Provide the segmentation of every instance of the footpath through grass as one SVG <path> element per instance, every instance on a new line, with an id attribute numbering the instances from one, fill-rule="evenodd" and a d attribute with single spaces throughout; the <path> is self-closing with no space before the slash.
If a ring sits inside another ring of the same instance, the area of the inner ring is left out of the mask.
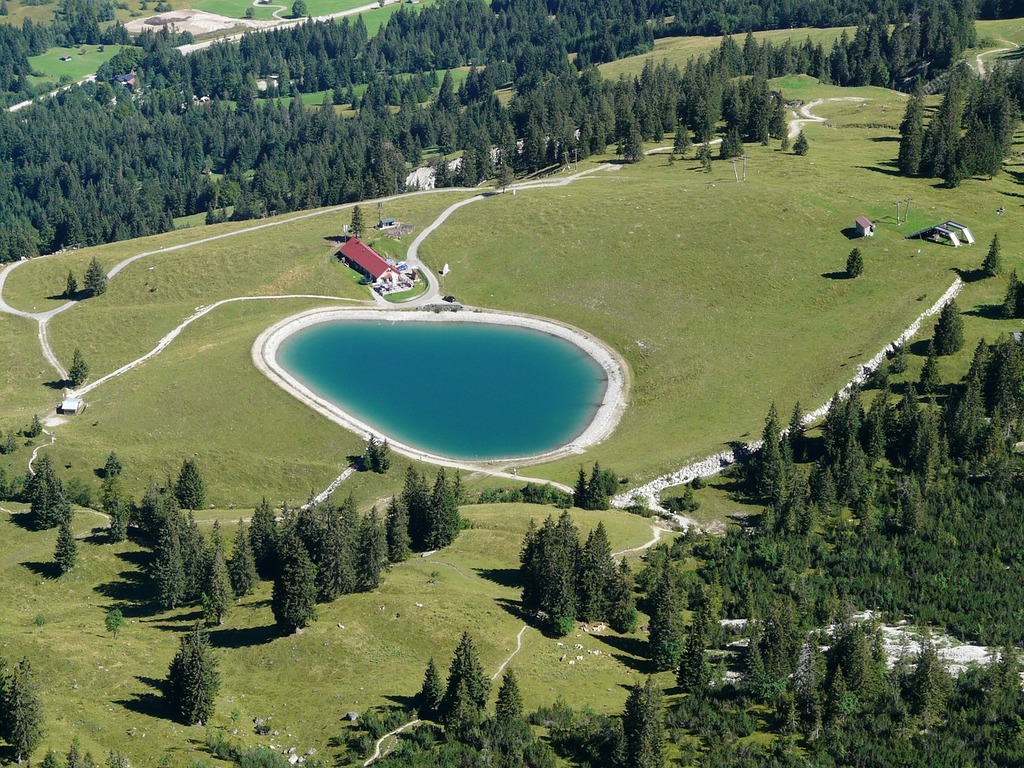
<path id="1" fill-rule="evenodd" d="M 346 596 L 319 608 L 319 620 L 299 635 L 281 638 L 272 625 L 269 582 L 231 609 L 223 626 L 210 630 L 223 681 L 210 727 L 225 728 L 231 739 L 248 744 L 295 746 L 300 756 L 312 747 L 331 764 L 334 759 L 327 743 L 342 732 L 346 712 L 407 703 L 419 688 L 427 661 L 432 655 L 444 673 L 463 630 L 474 633 L 484 669 L 491 675 L 516 647 L 516 636 L 524 623 L 518 615 L 517 555 L 528 520 L 559 511 L 531 505 L 493 505 L 462 508 L 472 527 L 462 533 L 454 545 L 429 558 L 416 557 L 390 570 L 379 592 Z M 204 728 L 185 728 L 169 719 L 158 690 L 182 634 L 200 616 L 194 607 L 160 613 L 142 599 L 149 554 L 132 543 L 109 545 L 92 527 L 103 523 L 99 517 L 80 510 L 74 526 L 79 538 L 79 562 L 71 573 L 57 580 L 49 576 L 55 532 L 29 532 L 19 525 L 21 506 L 3 505 L 17 514 L 0 513 L 0 576 L 8 593 L 0 612 L 5 628 L 5 655 L 14 660 L 27 656 L 35 668 L 46 715 L 46 733 L 38 755 L 50 747 L 63 754 L 74 737 L 99 760 L 112 749 L 125 753 L 137 765 L 154 763 L 162 757 L 178 768 L 198 758 L 212 760 L 203 750 Z M 619 712 L 643 662 L 633 656 L 642 647 L 638 637 L 568 637 L 590 649 L 603 651 L 571 667 L 561 662 L 556 642 L 531 629 L 523 635 L 523 648 L 512 662 L 529 709 L 563 696 L 575 706 L 588 705 L 601 712 Z M 584 536 L 600 520 L 604 520 L 614 550 L 638 546 L 652 538 L 648 521 L 620 512 L 572 512 Z M 119 606 L 129 621 L 116 640 L 104 631 L 105 611 Z M 268 718 L 273 735 L 258 737 L 253 732 L 252 719 Z M 228 541 L 233 537 L 233 525 L 223 530 Z"/>

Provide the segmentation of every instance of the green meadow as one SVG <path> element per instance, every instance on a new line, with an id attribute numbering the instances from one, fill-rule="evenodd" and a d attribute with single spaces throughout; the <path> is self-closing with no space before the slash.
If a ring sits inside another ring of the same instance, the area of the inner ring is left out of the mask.
<path id="1" fill-rule="evenodd" d="M 121 51 L 122 46 L 114 45 L 101 46 L 97 45 L 85 45 L 73 48 L 54 47 L 42 54 L 28 58 L 34 74 L 28 79 L 35 85 L 52 81 L 58 81 L 64 78 L 70 81 L 78 80 L 96 72 L 100 65 L 108 61 Z M 70 60 L 62 61 L 61 56 L 71 56 Z"/>
<path id="2" fill-rule="evenodd" d="M 463 513 L 471 525 L 452 546 L 428 558 L 416 557 L 391 569 L 380 591 L 346 596 L 319 608 L 319 620 L 300 634 L 281 638 L 273 627 L 268 581 L 232 608 L 223 625 L 209 632 L 220 663 L 222 683 L 210 729 L 224 729 L 228 739 L 245 744 L 296 746 L 300 755 L 314 747 L 326 761 L 347 765 L 367 757 L 326 748 L 331 739 L 343 733 L 346 712 L 405 705 L 418 690 L 431 655 L 445 672 L 460 634 L 467 629 L 475 636 L 483 667 L 492 675 L 516 648 L 516 636 L 525 625 L 518 613 L 519 588 L 514 583 L 519 547 L 530 517 L 539 522 L 555 509 L 528 505 L 464 506 Z M 161 613 L 142 600 L 149 554 L 132 543 L 108 544 L 95 527 L 106 524 L 97 514 L 79 510 L 74 525 L 79 542 L 79 564 L 67 575 L 54 579 L 49 569 L 56 532 L 30 532 L 20 525 L 22 506 L 4 505 L 0 529 L 5 546 L 0 559 L 0 572 L 6 591 L 4 656 L 33 660 L 46 718 L 46 734 L 37 756 L 52 748 L 63 754 L 74 737 L 100 761 L 113 749 L 128 755 L 134 765 L 184 766 L 197 759 L 216 762 L 203 748 L 204 728 L 185 728 L 169 719 L 158 691 L 180 637 L 199 617 L 194 606 Z M 522 650 L 511 660 L 529 707 L 553 702 L 558 697 L 608 713 L 621 710 L 630 684 L 644 667 L 639 636 L 617 637 L 614 633 L 565 639 L 603 652 L 569 668 L 555 642 L 531 628 L 522 633 Z M 652 538 L 648 521 L 620 512 L 598 513 L 575 510 L 573 516 L 584 535 L 602 519 L 614 549 L 640 546 Z M 118 606 L 129 622 L 115 639 L 104 630 L 105 611 Z M 257 738 L 251 725 L 254 717 L 268 718 L 273 735 Z M 230 542 L 234 525 L 226 525 L 223 532 Z"/>

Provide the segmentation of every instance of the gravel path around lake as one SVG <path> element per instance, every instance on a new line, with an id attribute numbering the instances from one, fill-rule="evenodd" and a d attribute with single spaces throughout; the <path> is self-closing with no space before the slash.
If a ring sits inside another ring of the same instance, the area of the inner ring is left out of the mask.
<path id="1" fill-rule="evenodd" d="M 392 450 L 414 459 L 474 471 L 484 471 L 496 465 L 537 463 L 580 453 L 609 436 L 620 420 L 626 404 L 627 384 L 626 369 L 616 353 L 599 341 L 576 329 L 539 318 L 488 311 L 432 312 L 391 311 L 383 309 L 322 308 L 307 311 L 281 321 L 260 334 L 252 348 L 252 361 L 267 377 L 301 401 L 336 423 L 368 439 L 372 435 L 379 439 L 387 439 Z M 342 320 L 382 320 L 393 322 L 469 322 L 518 327 L 536 330 L 568 341 L 584 351 L 602 367 L 606 378 L 606 391 L 595 415 L 582 434 L 558 449 L 534 456 L 511 457 L 483 462 L 460 461 L 421 450 L 379 432 L 369 425 L 313 392 L 299 381 L 278 362 L 277 357 L 281 344 L 296 332 L 321 323 Z M 527 479 L 514 474 L 519 481 Z"/>

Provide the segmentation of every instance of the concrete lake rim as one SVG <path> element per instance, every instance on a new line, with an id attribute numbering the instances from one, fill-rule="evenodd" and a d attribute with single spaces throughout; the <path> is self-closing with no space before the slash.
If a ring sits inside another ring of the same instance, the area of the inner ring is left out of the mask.
<path id="1" fill-rule="evenodd" d="M 439 465 L 470 469 L 500 465 L 526 465 L 543 463 L 578 454 L 606 439 L 618 425 L 626 405 L 629 385 L 628 368 L 620 356 L 604 343 L 578 329 L 543 318 L 488 310 L 470 310 L 436 312 L 384 309 L 327 307 L 308 310 L 286 318 L 269 327 L 258 336 L 252 347 L 252 358 L 256 367 L 277 385 L 330 420 L 368 440 L 370 436 L 387 440 L 391 449 L 407 457 Z M 282 343 L 297 332 L 319 324 L 347 320 L 364 320 L 425 323 L 456 322 L 518 327 L 538 331 L 569 342 L 593 359 L 602 369 L 605 380 L 605 391 L 600 404 L 584 430 L 569 442 L 553 450 L 534 455 L 505 457 L 476 462 L 452 458 L 422 450 L 396 440 L 315 393 L 293 376 L 277 359 Z"/>

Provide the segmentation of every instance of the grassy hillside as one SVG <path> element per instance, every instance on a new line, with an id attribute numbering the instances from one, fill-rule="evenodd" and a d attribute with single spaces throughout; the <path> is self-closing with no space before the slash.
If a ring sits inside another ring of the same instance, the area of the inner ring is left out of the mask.
<path id="1" fill-rule="evenodd" d="M 484 668 L 492 675 L 516 647 L 516 636 L 524 625 L 517 612 L 519 590 L 513 582 L 519 546 L 528 521 L 558 511 L 529 505 L 468 506 L 462 511 L 472 525 L 453 546 L 429 558 L 415 558 L 392 569 L 379 592 L 344 597 L 319 609 L 319 620 L 300 635 L 280 638 L 272 627 L 269 582 L 234 607 L 222 627 L 211 630 L 223 681 L 211 727 L 222 727 L 242 742 L 296 746 L 300 755 L 312 747 L 331 763 L 327 742 L 342 731 L 342 717 L 349 711 L 406 702 L 419 689 L 425 664 L 432 654 L 445 673 L 460 633 L 467 629 L 475 635 Z M 76 514 L 80 564 L 62 579 L 47 578 L 56 533 L 26 531 L 20 524 L 20 506 L 0 515 L 0 536 L 6 544 L 0 557 L 0 575 L 8 593 L 3 605 L 4 655 L 15 660 L 27 655 L 36 670 L 48 722 L 40 756 L 50 747 L 63 754 L 74 736 L 101 761 L 109 749 L 123 751 L 135 765 L 152 765 L 165 756 L 170 766 L 184 766 L 196 759 L 211 759 L 202 749 L 203 728 L 184 728 L 167 718 L 158 690 L 181 635 L 198 617 L 195 608 L 159 613 L 137 599 L 149 555 L 131 543 L 111 545 L 90 530 L 103 521 L 86 511 Z M 551 702 L 558 696 L 608 712 L 620 710 L 640 662 L 632 656 L 636 639 L 610 636 L 572 640 L 604 652 L 572 667 L 560 663 L 556 643 L 530 628 L 523 634 L 523 647 L 513 661 L 528 707 Z M 614 549 L 638 546 L 652 538 L 648 522 L 621 512 L 591 513 L 576 510 L 574 516 L 584 535 L 602 519 Z M 111 607 L 120 607 L 129 621 L 116 640 L 104 631 L 104 615 Z M 276 735 L 260 738 L 253 735 L 252 718 L 269 718 Z"/>
<path id="2" fill-rule="evenodd" d="M 424 246 L 428 264 L 451 263 L 447 287 L 469 303 L 552 316 L 579 326 L 609 342 L 627 358 L 635 378 L 629 408 L 616 434 L 588 456 L 635 478 L 652 476 L 760 433 L 763 416 L 773 399 L 787 413 L 797 399 L 807 408 L 820 405 L 853 374 L 855 367 L 891 340 L 948 287 L 959 269 L 977 268 L 992 232 L 999 231 L 1010 260 L 1018 260 L 1022 242 L 1012 222 L 1019 209 L 999 218 L 994 213 L 1016 186 L 1013 177 L 968 182 L 956 191 L 893 175 L 897 131 L 905 97 L 879 89 L 844 90 L 821 86 L 808 78 L 786 78 L 772 85 L 803 99 L 861 96 L 865 102 L 828 101 L 814 110 L 829 122 L 805 127 L 812 149 L 804 159 L 771 147 L 748 146 L 747 182 L 736 184 L 731 163 L 716 162 L 709 176 L 692 159 L 671 163 L 665 155 L 600 173 L 569 187 L 495 197 L 457 212 Z M 973 227 L 980 246 L 957 249 L 902 239 L 915 225 L 957 219 Z M 842 280 L 846 255 L 854 245 L 864 249 L 867 266 L 861 279 Z M 852 242 L 845 232 L 862 213 L 879 223 L 878 237 Z M 894 199 L 914 198 L 910 224 L 895 226 Z M 579 459 L 535 470 L 562 478 L 571 477 Z M 1004 289 L 994 281 L 971 288 L 966 300 L 991 294 Z"/>

